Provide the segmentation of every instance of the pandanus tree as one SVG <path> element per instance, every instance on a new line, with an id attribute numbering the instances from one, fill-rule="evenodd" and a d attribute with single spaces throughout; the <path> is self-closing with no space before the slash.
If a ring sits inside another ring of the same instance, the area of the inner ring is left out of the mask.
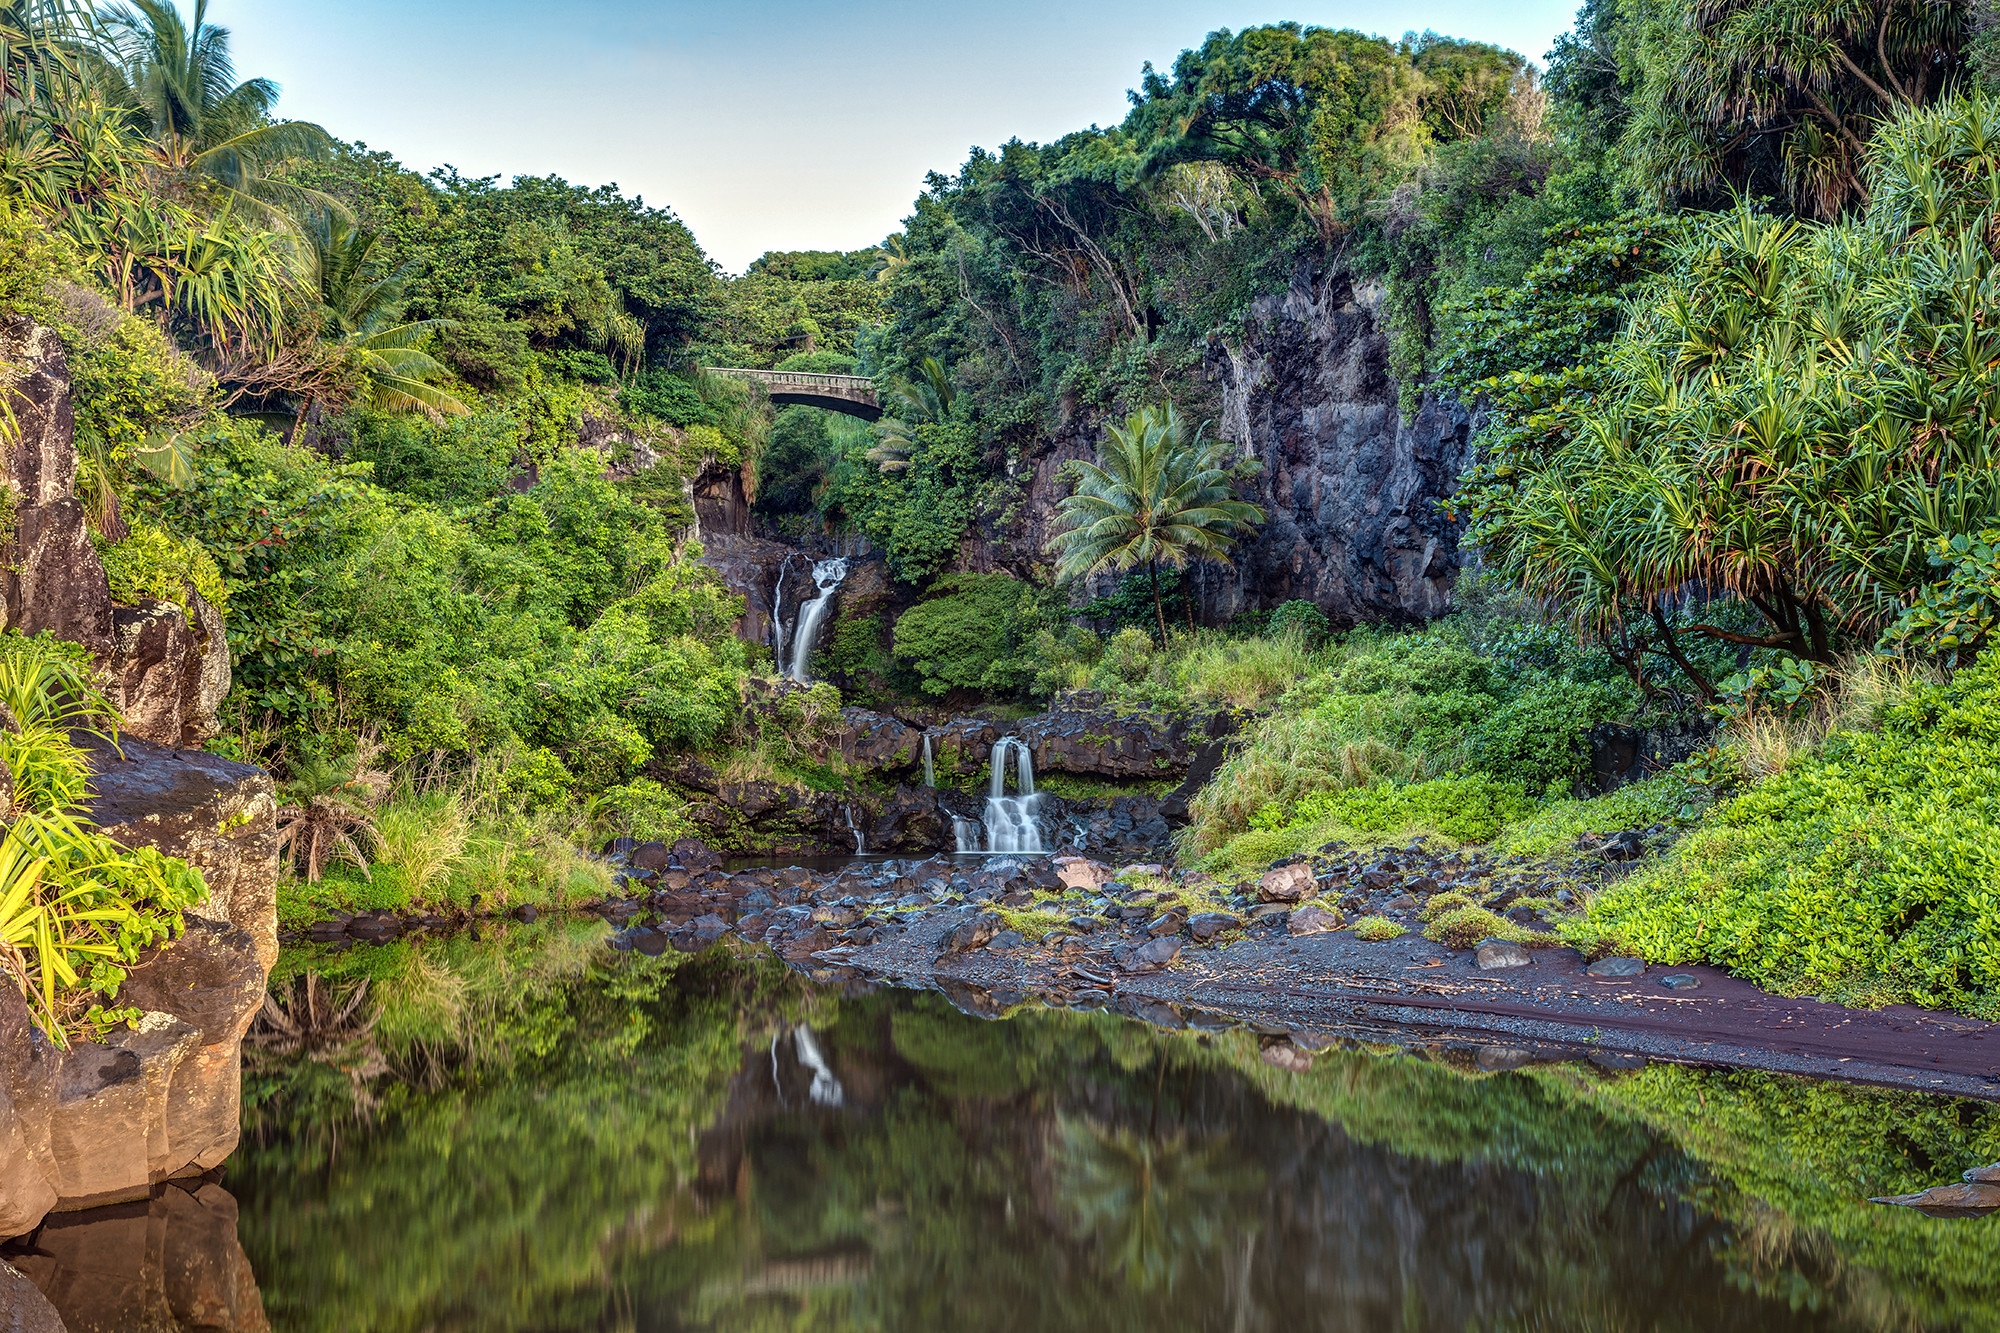
<path id="1" fill-rule="evenodd" d="M 1109 568 L 1122 571 L 1143 566 L 1148 572 L 1161 641 L 1167 634 L 1159 580 L 1161 563 L 1178 569 L 1199 558 L 1225 560 L 1240 536 L 1264 521 L 1262 508 L 1235 497 L 1232 470 L 1224 465 L 1227 445 L 1205 439 L 1203 429 L 1189 434 L 1184 420 L 1170 405 L 1144 408 L 1108 430 L 1096 463 L 1077 463 L 1077 488 L 1058 506 L 1056 531 L 1047 545 L 1058 557 L 1058 578 L 1082 578 Z"/>
<path id="2" fill-rule="evenodd" d="M 1716 691 L 1683 651 L 1690 635 L 1827 662 L 1843 645 L 1873 638 L 1937 575 L 1929 557 L 1944 542 L 2000 525 L 2000 334 L 1988 313 L 2000 303 L 2000 237 L 1991 226 L 1991 200 L 2000 196 L 2000 101 L 1977 96 L 1903 114 L 1873 142 L 1867 213 L 1850 223 L 1826 227 L 1763 215 L 1747 205 L 1693 227 L 1675 251 L 1667 278 L 1637 308 L 1612 353 L 1609 391 L 1549 418 L 1546 430 L 1490 455 L 1468 489 L 1486 557 L 1554 610 L 1607 640 L 1641 679 L 1634 651 L 1649 646 L 1675 661 L 1704 697 Z"/>

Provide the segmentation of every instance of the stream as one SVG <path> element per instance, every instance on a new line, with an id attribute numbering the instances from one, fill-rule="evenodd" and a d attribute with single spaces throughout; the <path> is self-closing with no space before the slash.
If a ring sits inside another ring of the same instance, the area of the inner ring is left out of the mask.
<path id="1" fill-rule="evenodd" d="M 287 1025 L 261 1024 L 245 1054 L 245 1140 L 212 1191 L 234 1198 L 240 1254 L 204 1258 L 216 1270 L 240 1264 L 274 1330 L 1072 1330 L 1987 1329 L 2000 1324 L 2000 1249 L 1985 1221 L 1939 1221 L 1862 1201 L 2000 1158 L 2000 1108 L 1975 1102 L 1627 1060 L 1488 1071 L 1479 1051 L 1333 1045 L 1302 1069 L 1267 1063 L 1258 1032 L 1019 1006 L 993 1021 L 990 997 L 819 986 L 750 947 L 651 957 L 608 950 L 601 921 L 551 919 L 470 935 L 284 954 L 271 983 Z"/>

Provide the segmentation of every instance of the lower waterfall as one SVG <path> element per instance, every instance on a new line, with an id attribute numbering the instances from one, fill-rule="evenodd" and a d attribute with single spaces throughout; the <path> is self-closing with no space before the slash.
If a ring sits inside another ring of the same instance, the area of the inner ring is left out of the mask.
<path id="1" fill-rule="evenodd" d="M 989 790 L 982 823 L 953 815 L 956 850 L 960 852 L 1037 853 L 1046 851 L 1038 820 L 1040 799 L 1035 791 L 1032 761 L 1027 745 L 1016 737 L 1004 737 L 993 744 Z M 1015 794 L 1009 797 L 1006 793 L 1010 754 L 1015 772 Z"/>

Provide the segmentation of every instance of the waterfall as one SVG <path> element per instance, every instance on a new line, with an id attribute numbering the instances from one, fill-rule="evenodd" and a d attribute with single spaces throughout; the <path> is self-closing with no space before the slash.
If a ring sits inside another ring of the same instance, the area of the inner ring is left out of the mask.
<path id="1" fill-rule="evenodd" d="M 835 593 L 848 572 L 848 561 L 837 557 L 816 562 L 813 567 L 813 579 L 820 595 L 802 606 L 792 638 L 791 657 L 787 673 L 793 680 L 803 683 L 810 681 L 808 672 L 810 656 L 822 622 L 831 609 Z"/>
<path id="2" fill-rule="evenodd" d="M 818 1105 L 833 1107 L 841 1106 L 844 1096 L 843 1089 L 827 1063 L 807 1025 L 802 1023 L 795 1027 L 793 1034 L 796 1052 L 801 1064 L 813 1072 L 809 1093 L 811 1100 Z"/>
<path id="3" fill-rule="evenodd" d="M 780 562 L 779 573 L 775 586 L 771 616 L 771 625 L 773 661 L 781 666 L 785 659 L 785 649 L 787 641 L 787 632 L 782 616 L 784 582 L 789 559 Z"/>
<path id="4" fill-rule="evenodd" d="M 922 737 L 921 755 L 924 778 L 924 784 L 927 788 L 936 789 L 932 746 L 927 732 Z"/>
<path id="5" fill-rule="evenodd" d="M 979 821 L 965 818 L 954 813 L 952 819 L 955 844 L 955 850 L 960 853 L 976 853 L 982 850 L 981 845 L 984 829 Z"/>
<path id="6" fill-rule="evenodd" d="M 986 851 L 997 853 L 1032 853 L 1045 851 L 1037 818 L 1040 801 L 1035 792 L 1031 758 L 1026 744 L 1017 738 L 1007 737 L 995 742 L 992 754 L 989 793 L 985 808 Z M 1016 795 L 1005 794 L 1009 754 L 1015 758 Z"/>
<path id="7" fill-rule="evenodd" d="M 857 856 L 866 854 L 865 838 L 855 821 L 852 804 L 845 806 L 846 821 L 855 842 L 855 852 Z"/>

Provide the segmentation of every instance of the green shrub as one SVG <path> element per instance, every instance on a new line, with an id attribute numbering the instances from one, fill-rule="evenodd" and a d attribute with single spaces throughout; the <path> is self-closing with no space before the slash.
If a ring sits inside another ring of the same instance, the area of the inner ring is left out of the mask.
<path id="1" fill-rule="evenodd" d="M 196 542 L 178 537 L 136 516 L 129 524 L 130 532 L 124 541 L 99 547 L 113 600 L 130 606 L 147 599 L 168 601 L 180 606 L 193 624 L 189 589 L 220 611 L 226 609 L 227 593 L 222 575 L 214 559 Z"/>
<path id="2" fill-rule="evenodd" d="M 1590 756 L 1587 734 L 1592 725 L 1627 714 L 1633 706 L 1626 693 L 1604 684 L 1578 682 L 1560 678 L 1536 684 L 1507 702 L 1471 728 L 1468 738 L 1473 763 L 1485 772 L 1520 783 L 1536 792 L 1554 788 L 1566 795 L 1569 786 L 1588 772 Z"/>
<path id="3" fill-rule="evenodd" d="M 1118 682 L 1131 683 L 1141 680 L 1147 673 L 1155 657 L 1155 644 L 1150 634 L 1140 628 L 1128 626 L 1115 632 L 1105 646 L 1103 661 L 1106 668 Z"/>
<path id="4" fill-rule="evenodd" d="M 1356 938 L 1366 942 L 1384 942 L 1398 938 L 1407 933 L 1404 927 L 1391 919 L 1380 916 L 1365 916 L 1355 921 L 1353 929 Z"/>
<path id="5" fill-rule="evenodd" d="M 1684 821 L 1693 816 L 1699 794 L 1676 776 L 1664 775 L 1628 785 L 1599 798 L 1554 800 L 1510 824 L 1494 841 L 1494 850 L 1504 855 L 1544 856 L 1567 849 L 1585 832 L 1601 834 Z"/>
<path id="6" fill-rule="evenodd" d="M 1947 685 L 1912 686 L 1903 700 L 1880 708 L 1880 730 L 1835 732 L 1815 751 L 1795 757 L 1785 771 L 1716 806 L 1661 862 L 1598 894 L 1569 934 L 1580 941 L 1669 963 L 1708 961 L 1781 993 L 1810 993 L 1850 1003 L 1914 1002 L 2000 1017 L 2000 783 L 2000 655 L 1987 654 Z"/>
<path id="7" fill-rule="evenodd" d="M 384 868 L 394 872 L 413 903 L 426 904 L 434 900 L 434 891 L 442 887 L 465 852 L 472 824 L 463 798 L 452 792 L 406 793 L 385 804 L 374 816 L 377 846 L 374 868 L 378 876 Z"/>
<path id="8" fill-rule="evenodd" d="M 1488 843 L 1509 823 L 1529 813 L 1536 807 L 1519 785 L 1476 773 L 1447 776 L 1416 783 L 1381 782 L 1340 792 L 1324 793 L 1299 804 L 1294 821 L 1326 832 L 1329 837 L 1345 831 L 1373 834 L 1393 840 L 1414 834 L 1435 834 L 1457 843 Z"/>
<path id="9" fill-rule="evenodd" d="M 1015 694 L 1033 679 L 1035 666 L 1019 653 L 1023 637 L 1032 630 L 1033 588 L 1004 573 L 947 575 L 935 583 L 932 596 L 901 614 L 894 627 L 895 656 L 918 673 L 924 693 L 939 697 L 955 690 L 970 690 L 994 697 Z"/>
<path id="10" fill-rule="evenodd" d="M 1463 906 L 1439 915 L 1428 924 L 1424 932 L 1426 938 L 1454 949 L 1471 949 L 1486 939 L 1494 938 L 1519 942 L 1553 942 L 1550 937 L 1537 935 L 1484 908 L 1473 906 Z"/>
<path id="11" fill-rule="evenodd" d="M 1267 624 L 1266 633 L 1272 637 L 1295 633 L 1310 645 L 1323 641 L 1331 631 L 1331 623 L 1322 611 L 1311 601 L 1293 600 L 1282 604 L 1272 611 Z"/>
<path id="12" fill-rule="evenodd" d="M 596 832 L 604 839 L 621 835 L 670 843 L 698 835 L 690 818 L 688 802 L 651 779 L 640 777 L 628 783 L 607 788 L 589 803 L 589 814 Z"/>

